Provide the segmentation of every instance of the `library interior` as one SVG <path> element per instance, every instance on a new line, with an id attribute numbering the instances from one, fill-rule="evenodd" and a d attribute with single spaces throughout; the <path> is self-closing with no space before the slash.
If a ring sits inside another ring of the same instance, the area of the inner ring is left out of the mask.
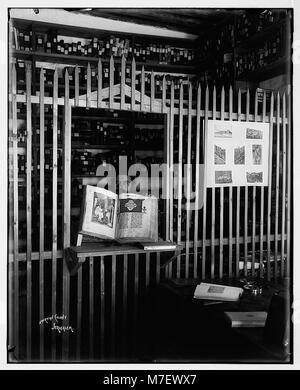
<path id="1" fill-rule="evenodd" d="M 100 363 L 229 363 L 292 363 L 293 357 L 291 311 L 293 252 L 292 100 L 293 96 L 291 51 L 293 39 L 293 9 L 240 8 L 10 8 L 8 14 L 8 180 L 8 248 L 7 261 L 8 283 L 8 333 L 7 358 L 10 363 L 65 362 Z"/>

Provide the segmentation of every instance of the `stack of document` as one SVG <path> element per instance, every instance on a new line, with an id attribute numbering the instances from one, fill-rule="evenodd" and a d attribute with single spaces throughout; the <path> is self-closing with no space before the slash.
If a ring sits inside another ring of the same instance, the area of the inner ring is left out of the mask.
<path id="1" fill-rule="evenodd" d="M 211 300 L 222 301 L 238 301 L 243 292 L 243 288 L 234 287 L 223 285 L 207 283 L 199 283 L 196 287 L 194 294 L 194 298 L 199 299 Z"/>

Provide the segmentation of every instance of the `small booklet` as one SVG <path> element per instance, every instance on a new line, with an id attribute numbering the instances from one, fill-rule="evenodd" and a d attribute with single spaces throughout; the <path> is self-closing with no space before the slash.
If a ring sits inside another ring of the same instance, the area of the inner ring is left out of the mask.
<path id="1" fill-rule="evenodd" d="M 87 185 L 84 188 L 84 192 L 79 233 L 108 240 L 116 240 L 120 242 L 156 242 L 158 239 L 158 205 L 157 198 L 148 196 L 143 196 L 136 194 L 126 193 L 119 196 L 112 192 L 99 187 Z"/>
<path id="2" fill-rule="evenodd" d="M 267 316 L 267 312 L 263 311 L 258 311 L 254 312 L 224 312 L 226 320 L 230 323 L 231 327 L 264 327 L 265 325 L 266 320 Z"/>
<path id="3" fill-rule="evenodd" d="M 196 287 L 194 294 L 194 298 L 199 299 L 211 300 L 222 301 L 237 301 L 243 293 L 243 289 L 241 288 L 223 285 L 206 283 L 199 283 Z"/>
<path id="4" fill-rule="evenodd" d="M 159 250 L 165 251 L 171 251 L 176 250 L 177 246 L 174 242 L 169 241 L 158 241 L 156 242 L 145 242 L 141 243 L 142 248 L 146 251 L 161 251 Z"/>

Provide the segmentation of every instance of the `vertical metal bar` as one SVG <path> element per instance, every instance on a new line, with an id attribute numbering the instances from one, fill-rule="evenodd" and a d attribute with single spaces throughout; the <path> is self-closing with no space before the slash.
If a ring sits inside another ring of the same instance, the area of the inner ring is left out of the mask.
<path id="1" fill-rule="evenodd" d="M 276 118 L 276 127 L 277 133 L 276 137 L 277 141 L 276 148 L 276 173 L 275 196 L 275 224 L 274 247 L 274 261 L 275 262 L 274 271 L 276 276 L 278 272 L 278 244 L 279 222 L 279 196 L 280 190 L 279 186 L 280 156 L 280 96 L 278 91 L 277 95 Z"/>
<path id="2" fill-rule="evenodd" d="M 121 87 L 120 96 L 121 94 L 120 107 L 122 109 L 124 109 L 125 99 L 125 80 L 126 64 L 126 60 L 124 56 L 125 55 L 122 55 L 121 66 Z"/>
<path id="3" fill-rule="evenodd" d="M 77 360 L 80 360 L 81 350 L 81 337 L 82 317 L 82 267 L 80 267 L 77 272 L 77 318 L 76 339 L 76 354 Z"/>
<path id="4" fill-rule="evenodd" d="M 160 259 L 160 252 L 157 252 L 156 255 L 156 283 L 158 284 L 160 281 L 160 262 L 161 264 Z"/>
<path id="5" fill-rule="evenodd" d="M 170 176 L 170 128 L 169 124 L 170 120 L 170 116 L 168 113 L 165 118 L 165 123 L 164 129 L 165 127 L 165 137 L 164 137 L 166 141 L 165 143 L 165 147 L 166 165 L 167 167 L 166 174 L 166 217 L 165 232 L 166 240 L 169 240 L 170 234 L 170 220 L 169 216 L 170 210 L 169 203 L 170 205 L 170 182 L 169 184 Z"/>
<path id="6" fill-rule="evenodd" d="M 90 107 L 91 103 L 91 68 L 90 63 L 88 63 L 87 68 L 87 86 L 86 103 L 86 107 Z"/>
<path id="7" fill-rule="evenodd" d="M 27 131 L 26 154 L 26 210 L 27 232 L 27 251 L 26 256 L 27 260 L 26 269 L 27 273 L 26 302 L 27 309 L 26 346 L 26 351 L 27 359 L 31 360 L 31 334 L 32 322 L 31 318 L 32 314 L 32 265 L 31 261 L 32 245 L 32 197 L 31 193 L 32 185 L 32 178 L 31 174 L 32 164 L 32 123 L 31 114 L 32 116 L 31 107 L 31 74 L 32 70 L 31 63 L 26 63 L 26 125 Z"/>
<path id="8" fill-rule="evenodd" d="M 149 289 L 150 277 L 150 254 L 148 251 L 146 254 L 146 269 L 145 267 L 146 274 L 145 283 L 147 298 L 148 298 Z"/>
<path id="9" fill-rule="evenodd" d="M 58 132 L 58 72 L 56 68 L 55 70 L 53 80 L 53 142 L 52 183 L 52 313 L 56 313 L 57 293 L 56 294 L 57 272 L 57 172 L 58 168 L 57 163 Z M 52 360 L 55 360 L 56 356 L 56 332 L 52 332 Z"/>
<path id="10" fill-rule="evenodd" d="M 69 98 L 69 77 L 67 69 L 65 75 L 65 86 L 64 109 L 64 134 L 63 157 L 63 234 L 63 249 L 70 247 L 70 235 L 71 215 L 70 211 L 71 201 L 71 108 Z M 63 312 L 68 322 L 69 322 L 69 291 L 70 277 L 66 262 L 64 262 L 63 267 Z M 67 360 L 69 349 L 69 334 L 65 331 L 63 334 L 63 340 L 62 356 L 63 360 Z"/>
<path id="11" fill-rule="evenodd" d="M 212 203 L 211 216 L 212 220 L 211 225 L 211 278 L 213 279 L 215 275 L 214 276 L 215 270 L 215 188 L 211 188 L 212 194 Z M 217 119 L 216 118 L 216 88 L 214 85 L 213 92 L 213 111 L 212 116 L 213 114 L 213 120 Z"/>
<path id="12" fill-rule="evenodd" d="M 113 109 L 114 97 L 114 88 L 113 90 L 114 84 L 114 61 L 113 56 L 110 57 L 110 61 L 109 82 L 109 108 L 112 109 Z"/>
<path id="13" fill-rule="evenodd" d="M 255 273 L 255 246 L 256 226 L 256 186 L 253 186 L 252 201 L 252 252 L 251 271 L 253 277 Z M 255 112 L 254 116 L 255 118 L 255 122 L 259 121 L 258 120 L 258 92 L 256 89 L 255 98 L 254 108 Z"/>
<path id="14" fill-rule="evenodd" d="M 105 269 L 104 258 L 102 255 L 100 258 L 100 357 L 103 359 L 105 355 L 105 273 Z"/>
<path id="15" fill-rule="evenodd" d="M 207 206 L 206 202 L 207 196 L 206 179 L 206 177 L 204 181 L 203 196 L 203 210 L 202 231 L 202 279 L 205 279 L 206 267 L 206 263 L 205 265 L 206 259 L 206 212 Z M 205 97 L 205 131 L 207 131 L 208 121 L 209 98 L 209 89 L 207 84 L 206 88 Z M 205 133 L 203 137 L 206 137 Z M 203 140 L 203 141 L 205 145 L 205 140 Z"/>
<path id="16" fill-rule="evenodd" d="M 78 106 L 79 104 L 79 69 L 77 65 L 75 68 L 75 78 L 74 76 L 75 82 L 75 106 Z M 56 71 L 57 73 L 57 68 Z"/>
<path id="17" fill-rule="evenodd" d="M 179 108 L 179 135 L 178 158 L 178 204 L 177 227 L 177 242 L 181 244 L 181 240 L 182 208 L 182 167 L 183 145 L 183 86 L 181 83 L 180 87 Z M 180 276 L 181 264 L 181 258 L 182 257 L 178 256 L 177 261 L 177 278 L 181 277 Z"/>
<path id="18" fill-rule="evenodd" d="M 94 357 L 94 266 L 93 257 L 89 257 L 89 357 L 92 358 Z"/>
<path id="19" fill-rule="evenodd" d="M 197 101 L 196 124 L 196 158 L 195 165 L 196 169 L 195 182 L 195 204 L 194 227 L 194 264 L 193 277 L 196 278 L 198 273 L 198 267 L 197 263 L 198 253 L 198 228 L 199 208 L 199 204 L 200 174 L 199 170 L 200 168 L 200 129 L 201 111 L 200 113 L 201 107 L 201 87 L 199 82 L 197 93 Z"/>
<path id="20" fill-rule="evenodd" d="M 116 346 L 116 255 L 112 255 L 112 269 L 111 290 L 111 352 L 113 358 L 115 356 Z"/>
<path id="21" fill-rule="evenodd" d="M 138 307 L 138 300 L 139 292 L 138 294 L 139 284 L 139 255 L 135 253 L 134 272 L 134 298 L 133 317 L 133 337 L 134 335 L 133 343 L 133 347 L 135 353 L 136 347 L 136 341 L 137 327 Z"/>
<path id="22" fill-rule="evenodd" d="M 239 268 L 240 248 L 240 242 L 239 244 L 240 236 L 240 186 L 238 186 L 237 189 L 236 218 L 236 269 L 235 273 L 237 278 L 239 275 Z M 241 117 L 241 91 L 239 88 L 238 93 L 238 121 L 240 121 Z"/>
<path id="23" fill-rule="evenodd" d="M 187 176 L 186 203 L 186 237 L 185 260 L 185 277 L 188 278 L 189 276 L 189 255 L 190 233 L 190 228 L 191 212 L 190 208 L 191 186 L 191 146 L 192 124 L 192 86 L 189 82 L 188 97 L 188 128 L 187 151 L 187 168 L 186 172 Z"/>
<path id="24" fill-rule="evenodd" d="M 141 77 L 141 111 L 144 111 L 145 109 L 144 105 L 145 91 L 145 71 L 144 66 L 142 66 Z"/>
<path id="25" fill-rule="evenodd" d="M 150 106 L 150 111 L 153 112 L 154 110 L 155 93 L 155 77 L 153 71 L 151 73 L 151 89 Z"/>
<path id="26" fill-rule="evenodd" d="M 132 66 L 131 83 L 131 108 L 134 112 L 135 104 L 135 90 L 136 72 L 136 65 L 135 58 L 133 58 L 132 61 Z"/>
<path id="27" fill-rule="evenodd" d="M 39 311 L 40 319 L 44 319 L 44 230 L 45 226 L 44 219 L 44 209 L 45 201 L 44 197 L 45 179 L 44 173 L 45 161 L 45 144 L 44 121 L 44 71 L 41 67 L 40 74 L 40 195 L 39 206 L 40 210 L 39 227 L 39 270 Z M 40 360 L 44 360 L 44 325 L 39 326 L 40 334 L 40 338 L 39 342 L 40 350 Z"/>
<path id="28" fill-rule="evenodd" d="M 232 277 L 232 227 L 233 223 L 232 214 L 233 191 L 233 189 L 231 185 L 229 188 L 229 239 L 229 273 L 228 271 L 229 277 Z M 233 106 L 233 91 L 232 86 L 230 86 L 229 91 L 229 118 L 230 122 L 232 120 Z"/>
<path id="29" fill-rule="evenodd" d="M 244 214 L 244 276 L 247 276 L 247 270 L 248 250 L 248 188 L 246 185 L 245 187 Z M 248 88 L 246 98 L 246 121 L 249 121 L 250 101 L 250 93 Z"/>
<path id="30" fill-rule="evenodd" d="M 19 351 L 19 262 L 18 264 L 19 254 L 18 250 L 19 244 L 19 239 L 18 235 L 19 227 L 18 200 L 18 145 L 17 136 L 18 138 L 17 129 L 17 108 L 16 85 L 17 82 L 16 77 L 16 72 L 15 63 L 12 66 L 12 125 L 13 139 L 12 143 L 13 153 L 13 222 L 14 226 L 13 235 L 13 242 L 14 264 L 14 276 L 13 280 L 14 288 L 14 302 L 10 302 L 11 305 L 13 305 L 13 322 L 14 326 L 13 339 L 13 343 L 15 347 L 15 355 L 18 359 Z"/>
<path id="31" fill-rule="evenodd" d="M 162 112 L 163 114 L 166 107 L 166 79 L 164 74 L 163 76 L 162 93 Z"/>
<path id="32" fill-rule="evenodd" d="M 97 92 L 97 107 L 99 108 L 101 107 L 102 97 L 102 64 L 101 59 L 99 59 L 98 64 L 98 75 Z"/>
<path id="33" fill-rule="evenodd" d="M 127 350 L 127 305 L 128 285 L 128 255 L 126 254 L 124 255 L 123 280 L 123 348 L 124 354 Z"/>
<path id="34" fill-rule="evenodd" d="M 288 116 L 287 140 L 287 245 L 286 268 L 286 277 L 290 278 L 290 243 L 291 235 L 290 231 L 291 219 L 290 221 L 291 215 L 291 177 L 292 173 L 291 166 L 292 141 L 291 128 L 291 104 L 290 87 L 287 94 L 288 104 L 287 112 Z"/>
<path id="35" fill-rule="evenodd" d="M 282 212 L 281 223 L 281 278 L 286 274 L 285 271 L 284 253 L 285 245 L 285 234 L 286 212 L 286 164 L 286 108 L 286 96 L 284 92 L 282 99 L 283 100 L 282 105 L 282 203 L 281 208 Z"/>
<path id="36" fill-rule="evenodd" d="M 169 126 L 170 126 L 169 133 L 170 140 L 169 143 L 169 153 L 170 175 L 170 203 L 169 201 L 170 212 L 169 216 L 170 220 L 170 240 L 173 240 L 173 208 L 174 190 L 173 186 L 174 182 L 174 171 L 173 167 L 174 147 L 174 84 L 172 80 L 171 89 L 170 115 Z M 169 265 L 172 266 L 172 263 Z"/>
<path id="37" fill-rule="evenodd" d="M 269 172 L 268 183 L 268 196 L 267 219 L 267 280 L 270 280 L 270 238 L 271 216 L 271 209 L 272 181 L 272 167 L 273 135 L 273 121 L 274 99 L 274 95 L 272 92 L 271 96 L 270 107 L 270 118 L 269 141 L 269 155 L 268 168 Z"/>
<path id="38" fill-rule="evenodd" d="M 260 252 L 259 250 L 260 255 L 259 264 L 260 262 L 259 270 L 261 279 L 263 276 L 263 249 L 264 241 L 263 243 L 264 223 L 264 187 L 261 187 L 260 192 L 261 196 L 260 203 Z M 263 112 L 262 117 L 263 115 L 263 122 L 266 122 L 266 91 L 264 91 L 263 102 Z"/>
<path id="39" fill-rule="evenodd" d="M 220 243 L 219 250 L 219 277 L 222 278 L 223 274 L 223 243 L 224 223 L 224 187 L 220 187 L 220 232 L 219 239 Z M 225 104 L 225 91 L 224 86 L 222 86 L 221 95 L 221 120 L 224 120 Z"/>

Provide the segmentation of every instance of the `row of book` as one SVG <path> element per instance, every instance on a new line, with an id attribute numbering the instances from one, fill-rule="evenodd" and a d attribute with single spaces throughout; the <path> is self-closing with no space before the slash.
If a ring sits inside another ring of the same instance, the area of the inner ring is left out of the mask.
<path id="1" fill-rule="evenodd" d="M 47 148 L 44 153 L 44 172 L 47 173 L 51 173 L 53 169 L 53 153 L 51 149 Z M 18 154 L 18 170 L 20 174 L 26 174 L 27 170 L 26 155 Z M 58 176 L 62 176 L 62 150 L 58 148 L 57 153 L 57 172 Z M 31 167 L 32 173 L 36 169 L 39 173 L 40 169 L 39 154 L 37 156 L 38 161 L 35 163 L 33 160 L 32 163 Z"/>
<path id="2" fill-rule="evenodd" d="M 59 36 L 54 33 L 45 34 L 39 33 L 34 34 L 30 31 L 13 28 L 12 35 L 12 48 L 25 51 L 34 51 L 67 55 L 91 57 L 110 57 L 110 56 L 130 58 L 135 57 L 139 61 L 145 62 L 150 61 L 166 64 L 175 64 L 186 65 L 193 64 L 195 57 L 195 51 L 191 48 L 174 47 L 170 45 L 152 42 L 146 43 L 142 43 L 134 42 L 130 39 L 113 36 L 107 36 L 101 39 L 97 37 L 89 39 L 78 39 Z"/>
<path id="3" fill-rule="evenodd" d="M 223 25 L 219 31 L 209 34 L 205 37 L 200 38 L 198 42 L 198 49 L 197 54 L 200 61 L 209 57 L 215 53 L 222 52 L 226 49 L 232 52 L 234 45 L 234 23 L 230 21 L 230 23 Z"/>
<path id="4" fill-rule="evenodd" d="M 272 40 L 267 41 L 262 45 L 257 48 L 254 48 L 244 53 L 241 53 L 237 56 L 236 63 L 237 76 L 239 76 L 245 72 L 252 72 L 264 67 L 269 64 L 284 56 L 285 54 L 285 46 L 282 37 L 282 32 L 278 30 L 277 34 L 273 35 Z"/>
<path id="5" fill-rule="evenodd" d="M 163 129 L 158 129 L 140 128 L 136 128 L 135 133 L 135 147 L 143 146 L 143 147 L 156 149 L 161 148 L 163 147 L 164 141 L 164 133 Z"/>
<path id="6" fill-rule="evenodd" d="M 192 78 L 188 76 L 180 76 L 165 74 L 165 84 L 168 92 L 173 81 L 175 91 L 179 89 L 181 84 L 187 84 Z M 16 63 L 17 79 L 18 83 L 26 83 L 25 61 L 21 60 L 17 60 Z M 80 87 L 86 87 L 87 83 L 87 67 L 78 67 L 78 78 Z M 110 75 L 109 74 L 109 64 L 104 64 L 102 68 L 102 87 L 105 88 L 109 86 Z M 53 79 L 54 71 L 51 69 L 43 69 L 45 86 L 53 86 Z M 155 93 L 162 92 L 163 88 L 163 75 L 154 75 L 154 83 Z M 98 72 L 96 67 L 91 67 L 91 85 L 93 89 L 97 89 L 98 79 Z M 114 84 L 119 84 L 121 81 L 121 68 L 119 65 L 115 65 L 114 72 Z M 71 86 L 74 86 L 75 82 L 75 67 L 65 67 L 68 71 L 69 81 Z M 126 65 L 125 74 L 125 83 L 131 86 L 132 79 L 131 78 L 131 67 Z M 151 90 L 151 73 L 147 72 L 145 74 L 145 91 L 147 92 Z M 58 74 L 58 84 L 64 88 L 65 76 L 62 70 Z M 137 73 L 135 83 L 136 89 L 141 90 L 141 73 Z M 40 68 L 36 68 L 35 80 L 39 83 L 40 77 Z"/>
<path id="7" fill-rule="evenodd" d="M 265 10 L 261 12 L 257 15 L 257 14 L 248 13 L 240 15 L 237 19 L 236 26 L 236 41 L 240 42 L 251 37 L 255 34 L 262 31 L 266 28 L 273 24 L 277 24 L 280 20 L 284 20 L 288 15 L 288 10 Z"/>

